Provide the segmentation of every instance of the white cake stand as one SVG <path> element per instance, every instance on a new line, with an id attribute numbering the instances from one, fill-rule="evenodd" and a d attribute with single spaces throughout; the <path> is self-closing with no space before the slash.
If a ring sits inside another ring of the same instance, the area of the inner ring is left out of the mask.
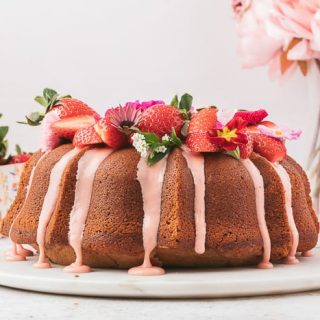
<path id="1" fill-rule="evenodd" d="M 91 273 L 75 275 L 63 272 L 62 267 L 56 265 L 51 269 L 35 269 L 32 265 L 35 261 L 35 257 L 23 262 L 7 262 L 4 258 L 4 251 L 11 247 L 7 239 L 0 239 L 0 285 L 19 289 L 58 294 L 105 297 L 150 298 L 188 298 L 231 297 L 265 295 L 290 293 L 320 289 L 320 249 L 315 249 L 315 256 L 311 258 L 299 257 L 300 263 L 296 265 L 275 265 L 274 269 L 266 270 L 261 270 L 254 268 L 243 268 L 199 270 L 194 269 L 184 270 L 168 270 L 167 275 L 155 277 L 145 277 L 129 276 L 126 271 L 110 270 L 95 270 Z"/>

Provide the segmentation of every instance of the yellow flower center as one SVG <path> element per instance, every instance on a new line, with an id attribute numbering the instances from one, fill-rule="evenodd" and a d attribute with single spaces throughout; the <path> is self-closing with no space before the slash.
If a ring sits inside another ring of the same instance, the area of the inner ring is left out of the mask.
<path id="1" fill-rule="evenodd" d="M 283 134 L 283 132 L 279 129 L 277 129 L 274 131 L 275 135 L 280 136 L 284 135 Z"/>
<path id="2" fill-rule="evenodd" d="M 217 132 L 217 136 L 221 138 L 223 138 L 227 141 L 230 142 L 232 138 L 237 138 L 237 134 L 236 133 L 237 129 L 230 130 L 228 127 L 224 127 L 221 132 L 221 130 L 218 130 Z"/>

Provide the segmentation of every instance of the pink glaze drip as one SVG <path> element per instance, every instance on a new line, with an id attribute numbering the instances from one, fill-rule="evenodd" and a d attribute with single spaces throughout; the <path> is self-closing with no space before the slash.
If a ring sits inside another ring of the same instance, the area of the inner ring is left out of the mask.
<path id="1" fill-rule="evenodd" d="M 15 262 L 20 261 L 24 261 L 26 260 L 26 256 L 22 255 L 18 253 L 18 245 L 13 242 L 12 241 L 12 246 L 11 250 L 10 250 L 5 253 L 6 257 L 6 261 L 10 261 Z"/>
<path id="2" fill-rule="evenodd" d="M 142 265 L 132 268 L 127 272 L 131 275 L 145 276 L 158 275 L 162 275 L 166 272 L 162 268 L 154 267 L 151 262 L 151 254 L 157 245 L 158 228 L 159 228 L 161 209 L 161 203 L 162 189 L 167 162 L 167 158 L 165 158 L 150 167 L 145 158 L 141 158 L 138 164 L 137 178 L 140 184 L 142 192 L 144 214 L 143 227 L 143 232 L 144 260 Z"/>
<path id="3" fill-rule="evenodd" d="M 45 253 L 45 237 L 47 226 L 49 222 L 55 208 L 59 193 L 59 188 L 62 177 L 65 170 L 68 164 L 82 149 L 75 148 L 63 155 L 61 159 L 55 164 L 51 172 L 50 177 L 49 186 L 43 202 L 43 204 L 39 218 L 37 233 L 37 242 L 39 249 L 39 257 L 38 262 L 34 264 L 34 267 L 39 268 L 50 268 L 51 266 L 49 262 L 47 261 Z"/>
<path id="4" fill-rule="evenodd" d="M 205 213 L 205 185 L 204 162 L 204 158 L 202 154 L 200 154 L 183 151 L 183 155 L 186 160 L 193 177 L 195 189 L 194 209 L 195 215 L 196 238 L 195 241 L 195 252 L 199 254 L 205 253 L 206 228 Z"/>
<path id="5" fill-rule="evenodd" d="M 93 184 L 96 172 L 100 165 L 113 151 L 113 149 L 106 148 L 100 149 L 96 148 L 87 151 L 81 158 L 78 163 L 77 181 L 76 184 L 74 205 L 70 214 L 69 237 L 69 243 L 75 251 L 76 259 L 74 263 L 64 268 L 64 271 L 72 273 L 85 273 L 91 271 L 90 267 L 83 265 L 82 246 L 82 238 L 86 220 L 89 209 L 91 199 Z"/>
<path id="6" fill-rule="evenodd" d="M 12 244 L 12 249 L 6 252 L 6 260 L 9 261 L 25 261 L 27 256 L 29 256 L 33 255 L 33 252 L 29 250 L 23 248 L 23 246 L 19 244 L 16 244 L 11 238 L 12 228 L 14 224 L 18 218 L 20 214 L 19 212 L 11 224 L 11 226 L 9 232 L 9 239 L 11 240 Z M 33 180 L 35 171 L 40 162 L 47 154 L 48 153 L 44 153 L 40 158 L 35 166 L 33 167 L 30 175 L 29 182 L 26 188 L 26 195 L 25 199 L 27 199 Z M 20 213 L 22 210 L 21 208 Z"/>
<path id="7" fill-rule="evenodd" d="M 263 257 L 262 261 L 258 264 L 258 268 L 265 269 L 269 269 L 273 267 L 272 263 L 270 262 L 271 250 L 271 242 L 266 222 L 265 218 L 264 195 L 264 184 L 263 179 L 259 171 L 250 159 L 242 159 L 240 160 L 249 173 L 252 179 L 254 186 L 255 190 L 256 204 L 257 217 L 261 235 L 263 240 Z"/>
<path id="8" fill-rule="evenodd" d="M 277 172 L 280 178 L 284 188 L 285 192 L 285 205 L 289 226 L 292 236 L 292 242 L 293 240 L 292 246 L 288 255 L 284 260 L 283 258 L 283 263 L 288 264 L 296 264 L 300 262 L 295 256 L 297 251 L 299 240 L 299 234 L 294 220 L 292 206 L 292 194 L 291 183 L 290 178 L 286 170 L 278 163 L 274 163 L 273 166 Z"/>
<path id="9" fill-rule="evenodd" d="M 310 250 L 308 251 L 302 252 L 301 256 L 304 257 L 310 257 L 314 256 L 314 252 Z"/>

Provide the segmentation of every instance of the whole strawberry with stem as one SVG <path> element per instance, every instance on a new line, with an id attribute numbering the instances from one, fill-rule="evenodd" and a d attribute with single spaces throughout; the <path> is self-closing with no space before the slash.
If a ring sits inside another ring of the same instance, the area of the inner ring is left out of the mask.
<path id="1" fill-rule="evenodd" d="M 156 105 L 151 107 L 144 111 L 139 122 L 137 126 L 140 131 L 153 133 L 160 137 L 164 136 L 166 134 L 170 135 L 173 128 L 178 136 L 181 137 L 181 130 L 184 124 L 184 120 L 183 116 L 180 111 L 176 108 L 170 105 Z"/>
<path id="2" fill-rule="evenodd" d="M 8 163 L 11 164 L 15 164 L 24 163 L 28 161 L 30 159 L 31 155 L 32 154 L 28 153 L 22 151 L 20 146 L 18 145 L 16 145 L 16 155 L 10 157 Z"/>

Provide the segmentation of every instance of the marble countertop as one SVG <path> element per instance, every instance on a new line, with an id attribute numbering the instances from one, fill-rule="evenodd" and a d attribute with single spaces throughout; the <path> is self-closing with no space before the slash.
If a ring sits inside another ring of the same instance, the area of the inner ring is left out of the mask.
<path id="1" fill-rule="evenodd" d="M 225 320 L 234 319 L 275 320 L 284 319 L 297 320 L 318 320 L 320 317 L 319 313 L 320 291 L 280 296 L 272 296 L 249 298 L 223 299 L 181 300 L 150 300 L 91 298 L 83 297 L 62 296 L 29 292 L 0 287 L 0 318 L 5 320 L 36 319 L 42 320 L 61 319 L 75 319 L 79 320 L 86 319 L 136 319 L 182 319 L 195 319 L 200 320 L 204 319 Z"/>

